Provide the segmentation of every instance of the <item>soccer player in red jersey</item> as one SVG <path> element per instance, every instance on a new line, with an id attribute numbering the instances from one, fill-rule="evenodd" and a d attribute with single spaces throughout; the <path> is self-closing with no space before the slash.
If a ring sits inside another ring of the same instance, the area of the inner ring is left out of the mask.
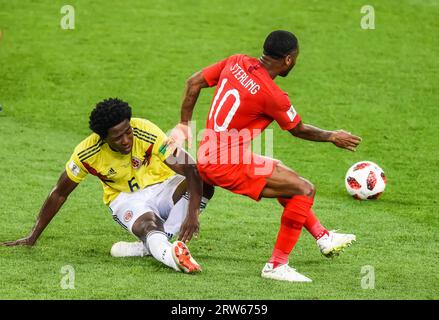
<path id="1" fill-rule="evenodd" d="M 286 77 L 295 65 L 299 52 L 298 39 L 288 31 L 278 30 L 269 34 L 265 41 L 263 55 L 258 59 L 241 54 L 234 55 L 216 63 L 196 73 L 187 81 L 181 110 L 181 122 L 174 128 L 173 135 L 179 143 L 188 138 L 190 145 L 191 133 L 188 123 L 191 119 L 195 104 L 202 88 L 217 86 L 207 120 L 206 127 L 198 152 L 197 166 L 205 182 L 225 188 L 235 193 L 245 195 L 257 201 L 263 198 L 277 198 L 284 208 L 280 228 L 272 255 L 262 271 L 262 277 L 278 280 L 300 282 L 310 282 L 311 280 L 288 266 L 288 258 L 299 237 L 302 227 L 306 228 L 315 238 L 323 255 L 330 257 L 336 255 L 355 240 L 355 235 L 338 233 L 326 230 L 313 213 L 312 208 L 316 189 L 311 183 L 277 160 L 255 154 L 250 151 L 251 141 L 264 130 L 274 119 L 280 127 L 298 138 L 314 141 L 331 142 L 338 147 L 354 151 L 362 139 L 343 130 L 328 131 L 303 123 L 286 93 L 281 90 L 273 80 L 278 76 Z"/>

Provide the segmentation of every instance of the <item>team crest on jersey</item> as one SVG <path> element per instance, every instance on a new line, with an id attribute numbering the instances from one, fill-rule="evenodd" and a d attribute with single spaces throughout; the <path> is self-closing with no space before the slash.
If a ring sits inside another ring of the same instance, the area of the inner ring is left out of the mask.
<path id="1" fill-rule="evenodd" d="M 132 162 L 131 160 L 132 166 L 135 169 L 139 169 L 142 164 L 142 161 L 140 159 L 133 157 L 132 158 Z"/>
<path id="2" fill-rule="evenodd" d="M 124 214 L 123 218 L 125 222 L 129 222 L 132 218 L 133 217 L 133 213 L 132 211 L 128 211 Z"/>

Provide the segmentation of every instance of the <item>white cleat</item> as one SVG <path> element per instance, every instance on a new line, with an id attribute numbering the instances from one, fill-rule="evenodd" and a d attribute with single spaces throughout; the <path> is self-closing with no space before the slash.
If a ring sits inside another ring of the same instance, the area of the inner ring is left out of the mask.
<path id="1" fill-rule="evenodd" d="M 327 257 L 330 258 L 337 256 L 346 248 L 350 246 L 354 242 L 356 241 L 356 236 L 352 234 L 345 234 L 337 233 L 334 231 L 329 231 L 329 235 L 324 236 L 318 240 L 317 239 L 317 244 L 322 254 Z"/>
<path id="2" fill-rule="evenodd" d="M 144 245 L 143 242 L 139 241 L 133 242 L 126 242 L 122 241 L 114 244 L 113 245 L 110 252 L 112 257 L 142 257 L 146 256 L 151 255 Z"/>
<path id="3" fill-rule="evenodd" d="M 312 280 L 303 275 L 299 273 L 293 268 L 292 268 L 286 264 L 273 268 L 273 263 L 266 263 L 262 271 L 261 276 L 265 278 L 282 281 L 297 282 L 312 282 Z"/>
<path id="4" fill-rule="evenodd" d="M 175 241 L 172 245 L 171 250 L 172 248 L 172 256 L 179 269 L 185 273 L 192 273 L 201 272 L 202 270 L 200 266 L 191 255 L 186 245 L 181 241 Z"/>

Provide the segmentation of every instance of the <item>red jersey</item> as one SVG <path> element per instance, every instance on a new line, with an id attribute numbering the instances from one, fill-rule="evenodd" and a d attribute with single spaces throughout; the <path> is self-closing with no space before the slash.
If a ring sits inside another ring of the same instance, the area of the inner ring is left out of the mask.
<path id="1" fill-rule="evenodd" d="M 208 115 L 205 132 L 203 136 L 198 154 L 198 160 L 211 163 L 224 163 L 219 154 L 230 153 L 232 148 L 239 146 L 239 150 L 246 150 L 253 139 L 263 131 L 274 119 L 284 131 L 293 129 L 301 119 L 290 102 L 288 95 L 279 88 L 262 65 L 258 59 L 241 54 L 237 54 L 225 59 L 202 70 L 202 74 L 210 87 L 217 86 Z M 241 151 L 238 162 L 242 162 Z"/>

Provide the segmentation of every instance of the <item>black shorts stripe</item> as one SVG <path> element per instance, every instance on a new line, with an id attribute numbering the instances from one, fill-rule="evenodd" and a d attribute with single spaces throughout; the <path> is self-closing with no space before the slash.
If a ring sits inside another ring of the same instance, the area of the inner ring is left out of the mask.
<path id="1" fill-rule="evenodd" d="M 116 215 L 113 215 L 113 219 L 118 223 L 126 230 L 128 230 L 128 228 L 120 221 Z"/>
<path id="2" fill-rule="evenodd" d="M 180 200 L 183 199 L 187 200 L 188 201 L 189 201 L 190 195 L 187 191 L 186 193 L 182 195 L 182 199 L 181 197 Z M 200 210 L 202 211 L 207 207 L 207 203 L 203 201 L 201 201 L 200 206 Z"/>
<path id="3" fill-rule="evenodd" d="M 93 149 L 94 149 L 98 148 L 104 144 L 104 142 L 100 139 L 97 143 L 85 149 L 78 153 L 79 158 L 80 157 L 84 154 L 87 153 Z"/>

